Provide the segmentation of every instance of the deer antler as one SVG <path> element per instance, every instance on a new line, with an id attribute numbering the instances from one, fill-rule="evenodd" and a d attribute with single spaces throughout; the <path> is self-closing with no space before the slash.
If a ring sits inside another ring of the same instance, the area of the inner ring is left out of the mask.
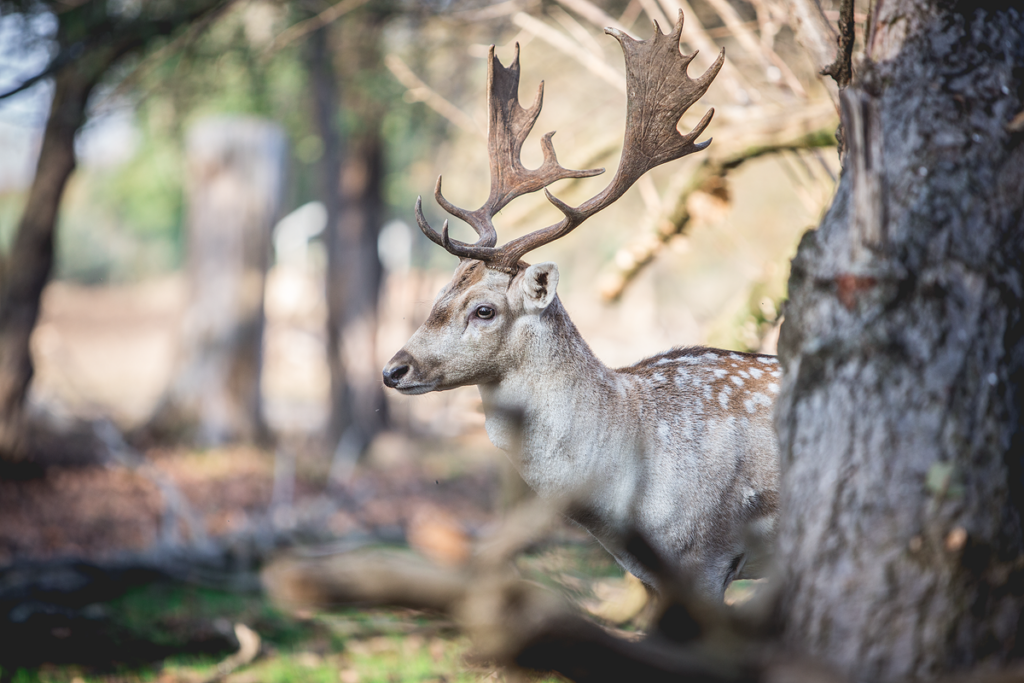
<path id="1" fill-rule="evenodd" d="M 521 160 L 521 149 L 541 110 L 543 99 L 543 82 L 539 85 L 534 104 L 525 110 L 518 101 L 519 74 L 519 47 L 517 43 L 515 56 L 509 68 L 504 67 L 494 54 L 494 46 L 490 47 L 488 69 L 488 139 L 491 186 L 488 200 L 477 211 L 468 211 L 452 204 L 442 196 L 440 175 L 435 188 L 435 199 L 446 211 L 468 223 L 481 238 L 473 245 L 449 239 L 446 220 L 441 236 L 429 226 L 422 214 L 421 199 L 416 200 L 416 220 L 426 236 L 453 254 L 464 258 L 485 259 L 492 252 L 484 251 L 495 247 L 497 236 L 491 218 L 516 197 L 542 189 L 560 179 L 589 177 L 603 173 L 604 169 L 578 171 L 566 169 L 559 165 L 551 140 L 554 132 L 546 133 L 541 142 L 544 160 L 539 169 L 527 170 Z"/>
<path id="2" fill-rule="evenodd" d="M 724 63 L 724 49 L 712 66 L 696 80 L 689 78 L 685 69 L 697 54 L 683 55 L 678 47 L 684 21 L 681 9 L 672 35 L 663 35 L 656 21 L 653 39 L 638 42 L 617 29 L 605 29 L 620 42 L 625 57 L 628 99 L 625 137 L 619 166 L 610 184 L 600 193 L 574 209 L 545 190 L 548 200 L 564 214 L 563 221 L 512 240 L 499 249 L 491 217 L 517 196 L 543 188 L 561 178 L 593 176 L 603 171 L 570 171 L 558 166 L 548 133 L 542 141 L 545 159 L 539 170 L 527 171 L 518 157 L 521 146 L 541 109 L 542 86 L 530 110 L 519 108 L 516 94 L 519 73 L 518 55 L 510 68 L 505 70 L 493 56 L 489 73 L 491 176 L 491 194 L 485 205 L 473 213 L 453 206 L 440 195 L 440 177 L 434 195 L 445 210 L 469 223 L 481 238 L 475 245 L 452 241 L 447 234 L 447 220 L 440 236 L 429 226 L 423 216 L 419 198 L 415 207 L 418 225 L 429 238 L 456 256 L 484 261 L 489 267 L 514 274 L 524 254 L 563 236 L 621 197 L 644 173 L 664 163 L 706 148 L 711 141 L 693 142 L 709 125 L 714 112 L 711 108 L 693 130 L 683 136 L 676 127 L 684 112 L 704 94 Z"/>

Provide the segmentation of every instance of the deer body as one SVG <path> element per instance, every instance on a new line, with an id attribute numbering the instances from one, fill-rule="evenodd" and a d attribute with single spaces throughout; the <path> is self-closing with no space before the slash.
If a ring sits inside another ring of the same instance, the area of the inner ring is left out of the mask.
<path id="1" fill-rule="evenodd" d="M 625 52 L 628 96 L 625 139 L 617 173 L 603 191 L 574 208 L 547 193 L 546 187 L 560 179 L 591 177 L 603 170 L 574 171 L 559 165 L 548 133 L 541 142 L 545 161 L 534 171 L 523 167 L 519 152 L 540 111 L 543 88 L 530 108 L 524 110 L 518 103 L 519 53 L 510 67 L 503 67 L 491 51 L 488 73 L 490 196 L 475 212 L 456 207 L 443 197 L 439 177 L 434 196 L 444 209 L 468 223 L 480 238 L 474 245 L 450 239 L 446 224 L 439 235 L 427 222 L 417 200 L 416 220 L 426 236 L 462 260 L 452 281 L 439 294 L 427 320 L 383 370 L 385 385 L 412 394 L 478 384 L 491 440 L 509 453 L 525 480 L 541 495 L 569 501 L 569 515 L 589 530 L 624 567 L 653 586 L 658 579 L 626 549 L 625 534 L 639 532 L 670 570 L 685 573 L 704 596 L 720 599 L 730 580 L 758 574 L 772 540 L 777 508 L 778 455 L 770 412 L 781 379 L 775 358 L 707 349 L 677 349 L 619 370 L 609 369 L 594 356 L 557 299 L 558 270 L 551 262 L 529 266 L 520 259 L 527 252 L 563 236 L 618 199 L 640 177 L 653 167 L 704 149 L 710 142 L 694 142 L 711 121 L 712 109 L 689 134 L 680 134 L 676 126 L 683 113 L 704 94 L 723 62 L 724 52 L 704 75 L 692 80 L 685 71 L 693 57 L 679 52 L 683 13 L 669 37 L 656 27 L 653 39 L 642 42 L 609 28 Z M 562 221 L 498 246 L 493 216 L 517 196 L 542 189 L 564 216 Z"/>
<path id="2" fill-rule="evenodd" d="M 622 566 L 652 586 L 657 580 L 622 547 L 623 532 L 639 531 L 671 569 L 691 577 L 702 594 L 719 599 L 730 580 L 758 575 L 773 535 L 777 503 L 778 465 L 770 412 L 780 375 L 774 357 L 697 348 L 675 349 L 620 370 L 609 369 L 591 352 L 556 296 L 557 268 L 549 263 L 526 268 L 514 276 L 483 268 L 479 261 L 462 262 L 449 286 L 439 295 L 429 318 L 385 369 L 385 383 L 407 394 L 477 383 L 483 400 L 488 434 L 494 444 L 506 451 L 526 482 L 541 496 L 571 501 L 569 515 L 589 530 Z M 482 307 L 494 313 L 482 320 L 475 312 Z"/>

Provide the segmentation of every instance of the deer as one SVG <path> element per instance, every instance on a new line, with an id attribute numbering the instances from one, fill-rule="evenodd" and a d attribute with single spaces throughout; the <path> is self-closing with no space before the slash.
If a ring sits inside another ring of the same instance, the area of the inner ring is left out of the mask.
<path id="1" fill-rule="evenodd" d="M 696 594 L 720 603 L 731 580 L 762 577 L 769 563 L 777 517 L 779 458 L 771 411 L 781 383 L 781 369 L 774 356 L 698 347 L 678 347 L 617 370 L 602 364 L 579 333 L 556 293 L 560 272 L 553 262 L 529 264 L 521 259 L 532 250 L 563 237 L 618 199 L 649 169 L 705 149 L 712 141 L 695 142 L 712 120 L 713 108 L 685 135 L 676 128 L 682 116 L 705 93 L 724 62 L 724 49 L 702 77 L 690 79 L 686 67 L 697 56 L 680 50 L 682 11 L 671 34 L 663 34 L 655 21 L 653 38 L 642 42 L 612 27 L 605 30 L 619 42 L 625 56 L 628 100 L 625 136 L 617 172 L 604 190 L 574 208 L 546 189 L 558 179 L 595 177 L 605 169 L 569 170 L 558 164 L 550 132 L 541 138 L 543 161 L 538 169 L 525 169 L 519 153 L 543 106 L 543 81 L 530 108 L 519 105 L 519 45 L 509 68 L 502 65 L 490 48 L 487 80 L 490 193 L 485 203 L 473 212 L 453 205 L 443 196 L 440 176 L 433 195 L 443 210 L 470 225 L 479 238 L 474 244 L 450 238 L 446 219 L 440 234 L 427 223 L 419 197 L 415 206 L 416 222 L 426 237 L 460 259 L 452 279 L 438 294 L 427 319 L 383 369 L 383 384 L 408 396 L 476 384 L 481 395 L 489 440 L 507 453 L 524 480 L 542 498 L 573 501 L 565 514 L 588 530 L 624 568 L 657 593 L 661 577 L 623 539 L 628 532 L 639 534 L 673 576 L 687 576 Z M 563 216 L 559 222 L 498 245 L 493 217 L 513 199 L 540 189 Z"/>

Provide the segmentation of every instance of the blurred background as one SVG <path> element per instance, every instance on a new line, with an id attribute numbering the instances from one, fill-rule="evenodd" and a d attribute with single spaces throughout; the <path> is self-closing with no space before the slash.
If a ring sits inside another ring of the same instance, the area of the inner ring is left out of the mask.
<path id="1" fill-rule="evenodd" d="M 540 165 L 540 135 L 553 129 L 560 162 L 568 168 L 606 167 L 606 176 L 555 183 L 553 194 L 574 205 L 601 191 L 617 164 L 625 118 L 625 79 L 619 46 L 602 28 L 615 25 L 643 39 L 685 10 L 682 49 L 701 51 L 689 70 L 696 77 L 726 48 L 726 67 L 679 126 L 687 130 L 714 106 L 710 149 L 654 170 L 620 201 L 574 233 L 529 255 L 532 262 L 555 261 L 560 267 L 559 295 L 583 336 L 606 364 L 620 367 L 673 346 L 699 344 L 773 354 L 786 293 L 789 258 L 831 200 L 838 169 L 835 105 L 795 37 L 791 7 L 780 0 L 441 0 L 428 1 L 0 0 L 0 566 L 6 567 L 0 591 L 25 588 L 21 567 L 132 561 L 156 568 L 199 551 L 223 573 L 227 547 L 238 571 L 253 574 L 272 553 L 299 543 L 390 543 L 410 547 L 442 563 L 459 562 L 513 502 L 529 496 L 501 453 L 487 442 L 476 388 L 406 398 L 382 388 L 379 371 L 424 319 L 457 260 L 421 236 L 412 214 L 417 195 L 434 226 L 446 217 L 431 195 L 438 174 L 453 203 L 474 209 L 487 197 L 486 60 L 489 44 L 506 65 L 521 48 L 520 99 L 528 105 L 544 80 L 544 108 L 522 155 L 527 168 Z M 366 662 L 423 658 L 424 678 L 491 675 L 464 662 L 459 647 L 406 615 L 353 613 L 326 626 L 306 614 L 301 637 L 252 596 L 227 608 L 261 623 L 306 673 L 330 670 L 330 680 L 373 680 Z M 533 562 L 591 601 L 622 574 L 574 528 Z M 501 243 L 561 217 L 539 193 L 515 201 L 496 219 Z M 74 656 L 0 659 L 0 676 L 103 677 L 91 669 L 35 667 Z M 39 616 L 45 643 L 74 642 L 79 614 L 69 607 L 57 626 Z M 164 600 L 129 592 L 129 580 L 116 598 L 133 608 Z M 162 669 L 165 675 L 202 678 L 203 663 Z M 452 218 L 452 236 L 469 240 L 470 229 Z M 202 630 L 186 619 L 181 643 Z M 383 664 L 382 680 L 407 680 Z M 176 632 L 153 607 L 162 633 Z M 206 617 L 210 599 L 192 598 Z"/>

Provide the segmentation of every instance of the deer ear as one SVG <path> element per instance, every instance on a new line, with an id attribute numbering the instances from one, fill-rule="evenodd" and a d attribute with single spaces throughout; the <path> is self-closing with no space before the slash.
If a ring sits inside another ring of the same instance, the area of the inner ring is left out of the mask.
<path id="1" fill-rule="evenodd" d="M 559 275 L 557 265 L 549 261 L 529 266 L 524 274 L 521 286 L 524 294 L 524 306 L 529 313 L 540 313 L 550 305 L 556 294 Z"/>

